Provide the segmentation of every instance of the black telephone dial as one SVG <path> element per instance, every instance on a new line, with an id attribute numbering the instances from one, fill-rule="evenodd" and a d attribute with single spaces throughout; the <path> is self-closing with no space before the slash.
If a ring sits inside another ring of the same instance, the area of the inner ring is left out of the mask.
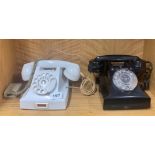
<path id="1" fill-rule="evenodd" d="M 96 77 L 96 80 L 99 84 L 101 93 L 104 98 L 104 104 L 103 108 L 106 110 L 129 109 L 136 109 L 149 108 L 151 99 L 150 98 L 144 91 L 149 89 L 150 79 L 151 74 L 153 67 L 152 68 L 152 63 L 148 61 L 146 61 L 136 56 L 124 55 L 107 55 L 105 56 L 99 56 L 92 60 L 90 60 L 88 68 L 89 71 L 98 74 L 98 77 Z"/>

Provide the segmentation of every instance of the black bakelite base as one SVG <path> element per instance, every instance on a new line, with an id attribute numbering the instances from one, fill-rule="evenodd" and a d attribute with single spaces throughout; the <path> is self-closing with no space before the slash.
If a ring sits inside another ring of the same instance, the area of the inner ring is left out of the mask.
<path id="1" fill-rule="evenodd" d="M 141 97 L 134 97 L 118 98 L 120 97 L 106 98 L 108 97 L 104 98 L 104 100 L 103 109 L 106 110 L 120 110 L 135 109 L 143 109 L 150 108 L 150 103 L 151 99 L 149 97 L 145 96 Z"/>
<path id="2" fill-rule="evenodd" d="M 134 109 L 145 109 L 150 108 L 150 105 L 151 99 L 138 85 L 137 87 L 134 91 L 130 92 L 122 92 L 117 89 L 116 90 L 113 86 L 112 88 L 106 96 L 103 92 L 102 90 L 101 92 L 104 99 L 103 108 L 105 110 L 117 110 Z"/>

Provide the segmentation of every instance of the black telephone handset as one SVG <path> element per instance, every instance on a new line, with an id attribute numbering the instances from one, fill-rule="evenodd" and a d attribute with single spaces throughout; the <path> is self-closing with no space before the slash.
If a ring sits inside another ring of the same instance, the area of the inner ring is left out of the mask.
<path id="1" fill-rule="evenodd" d="M 106 55 L 104 56 L 99 56 L 94 59 L 90 60 L 88 68 L 89 72 L 104 74 L 107 74 L 107 72 L 111 67 L 112 69 L 119 68 L 128 68 L 134 72 L 137 76 L 142 89 L 147 90 L 149 89 L 150 78 L 152 71 L 153 67 L 151 62 L 147 61 L 146 61 L 142 59 L 137 56 L 125 55 Z"/>
<path id="2" fill-rule="evenodd" d="M 98 76 L 96 78 L 99 84 L 101 93 L 104 98 L 104 109 L 106 110 L 127 109 L 134 109 L 149 108 L 150 106 L 150 97 L 143 91 L 149 89 L 150 80 L 151 74 L 153 67 L 152 68 L 152 63 L 148 61 L 146 61 L 136 56 L 126 55 L 107 55 L 103 56 L 98 56 L 94 59 L 90 60 L 88 67 L 89 72 L 97 73 Z"/>

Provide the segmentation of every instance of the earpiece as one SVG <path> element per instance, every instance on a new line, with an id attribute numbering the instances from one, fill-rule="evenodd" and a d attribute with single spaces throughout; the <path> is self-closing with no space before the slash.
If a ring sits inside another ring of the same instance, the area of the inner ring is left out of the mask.
<path id="1" fill-rule="evenodd" d="M 24 81 L 28 81 L 30 78 L 31 77 L 34 65 L 34 62 L 30 62 L 32 63 L 28 63 L 24 65 L 21 73 L 22 77 L 22 78 Z"/>
<path id="2" fill-rule="evenodd" d="M 80 78 L 80 69 L 79 65 L 75 64 L 73 65 L 69 65 L 65 68 L 64 73 L 64 74 L 69 80 L 74 81 L 78 81 Z"/>

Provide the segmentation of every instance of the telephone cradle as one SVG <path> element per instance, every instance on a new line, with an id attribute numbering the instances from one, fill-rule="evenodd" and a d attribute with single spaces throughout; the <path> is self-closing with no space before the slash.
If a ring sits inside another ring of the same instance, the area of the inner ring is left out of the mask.
<path id="1" fill-rule="evenodd" d="M 72 63 L 63 61 L 55 60 L 41 60 L 37 62 L 38 63 L 32 62 L 24 65 L 22 71 L 22 77 L 24 81 L 31 81 L 29 85 L 29 87 L 23 94 L 20 99 L 20 108 L 23 109 L 31 109 L 50 110 L 62 110 L 67 108 L 69 96 L 69 80 L 76 81 L 78 81 L 80 77 L 80 69 L 79 65 Z M 30 79 L 30 75 L 31 77 L 32 75 L 31 80 Z"/>
<path id="2" fill-rule="evenodd" d="M 150 62 L 143 60 L 136 56 L 124 55 L 107 55 L 105 56 L 99 56 L 94 59 L 92 59 L 89 63 L 88 69 L 89 71 L 97 74 L 96 79 L 99 85 L 99 89 L 101 94 L 101 98 L 102 96 L 104 100 L 103 103 L 103 109 L 106 110 L 113 110 L 134 109 L 141 109 L 150 108 L 150 106 L 151 98 L 144 91 L 149 89 L 150 78 L 152 70 L 152 65 Z"/>

